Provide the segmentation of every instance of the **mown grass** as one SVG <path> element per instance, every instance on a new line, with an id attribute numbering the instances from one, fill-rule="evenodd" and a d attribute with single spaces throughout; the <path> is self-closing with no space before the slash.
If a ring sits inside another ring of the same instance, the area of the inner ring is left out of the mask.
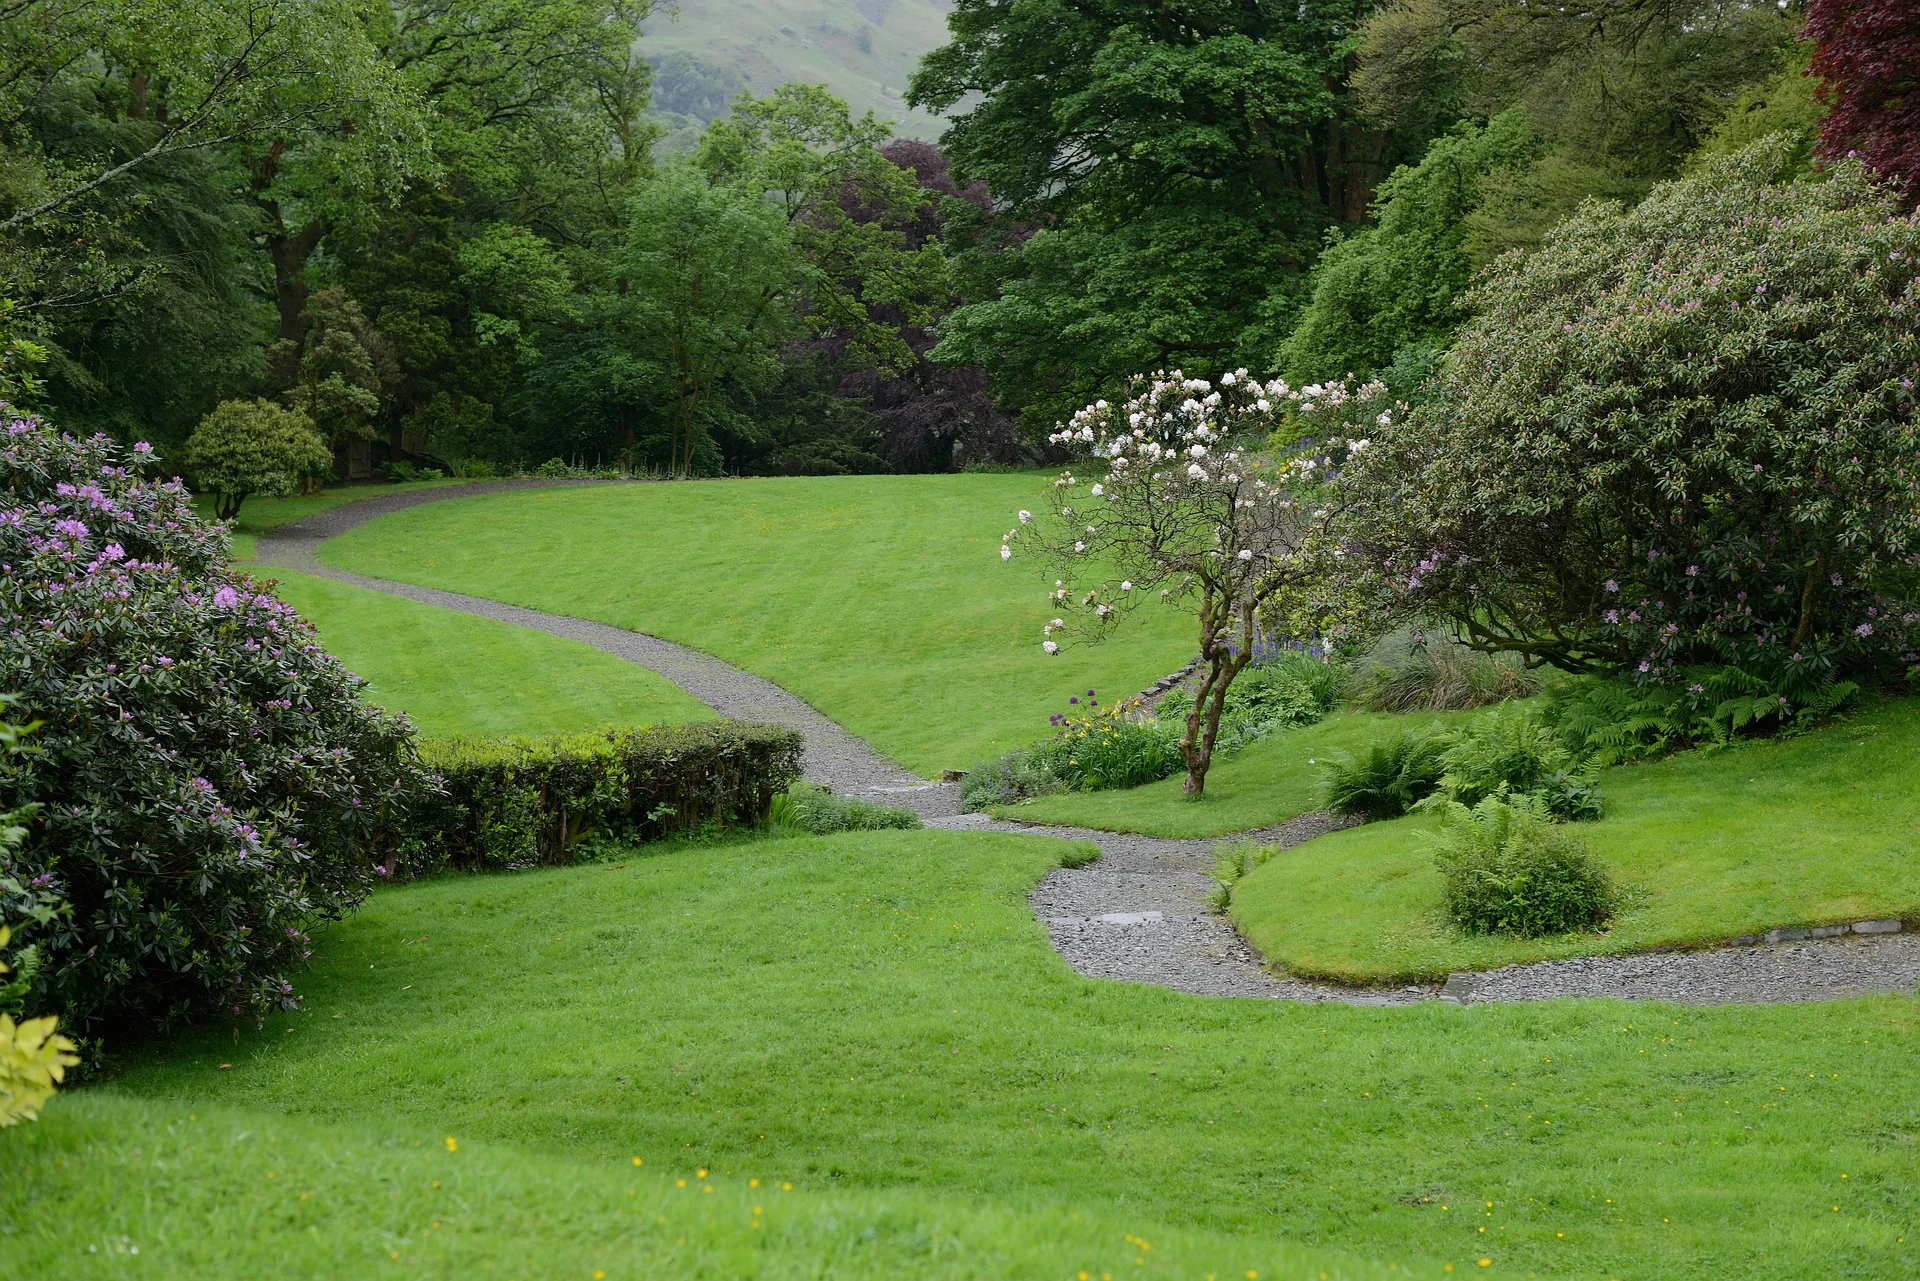
<path id="1" fill-rule="evenodd" d="M 468 482 L 442 478 L 400 483 L 359 483 L 329 487 L 316 492 L 282 499 L 251 497 L 244 502 L 231 530 L 235 560 L 252 560 L 255 539 L 267 530 L 303 519 L 338 506 L 383 494 L 448 487 Z M 194 504 L 201 515 L 211 520 L 216 512 L 212 495 L 195 495 Z"/>
<path id="2" fill-rule="evenodd" d="M 423 506 L 375 520 L 327 544 L 319 555 L 327 564 L 633 628 L 702 649 L 783 685 L 905 765 L 925 773 L 960 767 L 1041 736 L 1069 694 L 1095 687 L 1120 695 L 1138 690 L 1185 661 L 1192 649 L 1190 618 L 1153 606 L 1119 639 L 1050 657 L 1041 650 L 1051 578 L 1028 560 L 1000 561 L 1000 541 L 1021 507 L 1035 507 L 1045 482 L 1038 474 L 805 478 L 567 487 Z"/>
<path id="3" fill-rule="evenodd" d="M 1415 817 L 1342 831 L 1281 853 L 1235 888 L 1233 914 L 1244 933 L 1273 960 L 1297 972 L 1361 981 L 1424 977 L 1544 958 L 1714 943 L 1777 926 L 1816 925 L 1886 917 L 1920 917 L 1920 699 L 1887 704 L 1801 737 L 1746 744 L 1721 751 L 1697 751 L 1602 773 L 1608 817 L 1578 828 L 1628 891 L 1628 906 L 1605 933 L 1527 940 L 1457 935 L 1438 912 L 1440 885 L 1424 835 L 1432 820 Z"/>
<path id="4" fill-rule="evenodd" d="M 0 1136 L 0 1221 L 14 1225 L 3 1255 L 21 1275 L 106 1272 L 84 1245 L 130 1238 L 153 1275 L 475 1275 L 592 1276 L 840 1275 L 1294 1277 L 1349 1273 L 1329 1250 L 1411 1266 L 1416 1276 L 1540 1274 L 1628 1278 L 1910 1275 L 1920 1266 L 1920 1200 L 1910 1176 L 1920 1129 L 1920 1005 L 1893 996 L 1811 1006 L 1686 1009 L 1592 1001 L 1509 1007 L 1344 1008 L 1211 999 L 1077 978 L 1050 949 L 1024 898 L 1061 849 L 1046 838 L 894 831 L 677 851 L 618 864 L 429 882 L 382 892 L 357 917 L 321 932 L 305 1010 L 256 1030 L 216 1028 L 128 1057 L 112 1082 L 58 1099 L 38 1126 Z"/>
<path id="5" fill-rule="evenodd" d="M 1183 795 L 1184 773 L 1133 789 L 1055 794 L 992 810 L 997 816 L 1025 823 L 1068 825 L 1173 838 L 1204 838 L 1274 825 L 1323 807 L 1326 784 L 1325 759 L 1341 752 L 1356 752 L 1374 739 L 1400 733 L 1424 733 L 1458 724 L 1473 713 L 1442 713 L 1395 715 L 1340 711 L 1315 724 L 1276 733 L 1237 752 L 1215 756 L 1202 798 L 1195 802 Z"/>
<path id="6" fill-rule="evenodd" d="M 277 594 L 316 626 L 329 651 L 370 682 L 367 697 L 390 710 L 406 712 L 429 737 L 538 735 L 590 729 L 603 725 L 639 726 L 713 719 L 715 713 L 664 677 L 579 642 L 292 571 L 264 570 L 278 580 Z"/>
<path id="7" fill-rule="evenodd" d="M 945 1199 L 923 1190 L 843 1191 L 816 1182 L 804 1190 L 731 1170 L 701 1178 L 683 1161 L 668 1170 L 458 1138 L 452 1151 L 432 1129 L 324 1125 L 251 1109 L 152 1102 L 109 1089 L 63 1097 L 46 1123 L 0 1139 L 0 1168 L 14 1184 L 0 1196 L 25 1211 L 0 1255 L 0 1276 L 403 1277 L 591 1278 L 734 1277 L 1071 1277 L 1082 1267 L 1147 1276 L 1241 1276 L 1249 1263 L 1263 1276 L 1383 1278 L 1406 1272 L 1334 1253 L 1192 1227 L 1146 1237 L 1147 1253 L 1129 1245 L 1136 1219 L 1103 1207 L 1017 1206 Z"/>

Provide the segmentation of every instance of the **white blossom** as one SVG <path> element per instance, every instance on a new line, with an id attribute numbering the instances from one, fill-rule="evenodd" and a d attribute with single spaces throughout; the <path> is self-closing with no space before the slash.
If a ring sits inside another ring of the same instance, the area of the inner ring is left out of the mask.
<path id="1" fill-rule="evenodd" d="M 1049 654 L 1056 654 L 1059 648 L 1058 644 L 1052 640 L 1043 641 L 1043 650 Z"/>
<path id="2" fill-rule="evenodd" d="M 1018 518 L 1021 525 L 1026 525 L 1032 520 L 1032 513 L 1028 510 L 1022 509 L 1018 514 Z"/>
<path id="3" fill-rule="evenodd" d="M 1124 592 L 1130 592 L 1133 586 L 1131 582 L 1124 579 L 1119 588 Z"/>
<path id="4" fill-rule="evenodd" d="M 1013 554 L 1010 546 L 1003 544 L 1000 550 L 1001 559 L 1004 561 L 1010 560 Z"/>
<path id="5" fill-rule="evenodd" d="M 1097 483 L 1092 486 L 1091 491 L 1092 496 L 1099 497 L 1103 495 L 1103 486 Z"/>
<path id="6" fill-rule="evenodd" d="M 1242 549 L 1237 554 L 1237 559 L 1243 562 L 1251 561 L 1253 557 L 1253 552 L 1248 549 Z"/>

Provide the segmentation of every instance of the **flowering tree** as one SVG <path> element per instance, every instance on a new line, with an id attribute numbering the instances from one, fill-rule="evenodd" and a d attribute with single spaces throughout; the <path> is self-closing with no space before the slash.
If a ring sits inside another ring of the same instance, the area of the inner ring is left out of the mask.
<path id="1" fill-rule="evenodd" d="M 1049 600 L 1056 616 L 1044 626 L 1043 648 L 1051 655 L 1074 633 L 1099 640 L 1147 599 L 1195 610 L 1202 671 L 1181 744 L 1187 796 L 1202 796 L 1228 688 L 1252 657 L 1260 620 L 1297 635 L 1328 632 L 1338 617 L 1340 551 L 1332 534 L 1341 511 L 1329 493 L 1329 478 L 1368 441 L 1316 432 L 1330 401 L 1344 406 L 1353 397 L 1345 387 L 1293 389 L 1278 381 L 1262 385 L 1241 370 L 1222 375 L 1218 385 L 1176 371 L 1133 379 L 1128 401 L 1115 407 L 1103 399 L 1080 410 L 1051 441 L 1086 455 L 1101 478 L 1087 485 L 1070 470 L 1053 482 L 1051 511 L 1037 518 L 1026 510 L 1002 544 L 1002 560 L 1012 559 L 1017 544 L 1058 573 Z M 1369 402 L 1382 391 L 1371 384 L 1362 391 Z"/>
<path id="2" fill-rule="evenodd" d="M 1467 299 L 1478 314 L 1463 327 L 1425 405 L 1378 432 L 1374 448 L 1341 478 L 1355 505 L 1355 553 L 1385 568 L 1407 607 L 1445 617 L 1470 645 L 1572 670 L 1636 673 L 1644 681 L 1678 680 L 1689 667 L 1730 665 L 1792 689 L 1840 672 L 1897 672 L 1920 660 L 1920 394 L 1920 224 L 1856 162 L 1840 162 L 1822 181 L 1780 181 L 1792 168 L 1791 144 L 1777 135 L 1691 178 L 1661 185 L 1633 211 L 1593 202 L 1550 233 L 1537 252 L 1502 257 Z"/>

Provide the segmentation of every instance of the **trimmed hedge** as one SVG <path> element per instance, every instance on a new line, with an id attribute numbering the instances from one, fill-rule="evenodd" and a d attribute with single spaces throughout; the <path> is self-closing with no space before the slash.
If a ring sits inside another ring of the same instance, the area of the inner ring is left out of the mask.
<path id="1" fill-rule="evenodd" d="M 444 781 L 444 792 L 420 811 L 406 860 L 414 874 L 447 865 L 469 870 L 574 862 L 575 846 L 596 834 L 648 841 L 714 824 L 724 828 L 765 824 L 774 798 L 799 779 L 804 740 L 799 733 L 779 727 L 722 721 L 636 730 L 609 729 L 537 739 L 427 741 L 421 744 L 421 762 Z"/>

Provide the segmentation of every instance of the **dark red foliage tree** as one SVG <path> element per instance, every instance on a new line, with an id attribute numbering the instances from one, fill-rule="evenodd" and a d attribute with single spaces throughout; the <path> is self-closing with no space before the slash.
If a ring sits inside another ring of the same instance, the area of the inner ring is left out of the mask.
<path id="1" fill-rule="evenodd" d="M 1809 72 L 1822 80 L 1821 97 L 1831 106 L 1820 132 L 1819 153 L 1830 160 L 1854 152 L 1877 174 L 1903 187 L 1910 199 L 1920 196 L 1920 99 L 1920 0 L 1811 0 L 1805 36 L 1815 44 Z"/>
<path id="2" fill-rule="evenodd" d="M 915 360 L 907 369 L 893 376 L 869 367 L 850 370 L 839 385 L 840 395 L 864 400 L 884 433 L 878 449 L 896 471 L 950 471 L 958 443 L 961 462 L 1011 461 L 1019 455 L 1020 438 L 1013 421 L 1000 411 L 988 393 L 982 369 L 935 364 L 926 357 L 937 339 L 930 331 L 895 317 Z M 931 143 L 898 138 L 882 149 L 891 162 L 914 173 L 920 186 L 937 195 L 907 230 L 908 245 L 915 249 L 943 233 L 942 205 L 954 198 L 986 211 L 990 203 L 985 184 L 976 180 L 962 188 L 951 177 L 947 155 Z"/>

